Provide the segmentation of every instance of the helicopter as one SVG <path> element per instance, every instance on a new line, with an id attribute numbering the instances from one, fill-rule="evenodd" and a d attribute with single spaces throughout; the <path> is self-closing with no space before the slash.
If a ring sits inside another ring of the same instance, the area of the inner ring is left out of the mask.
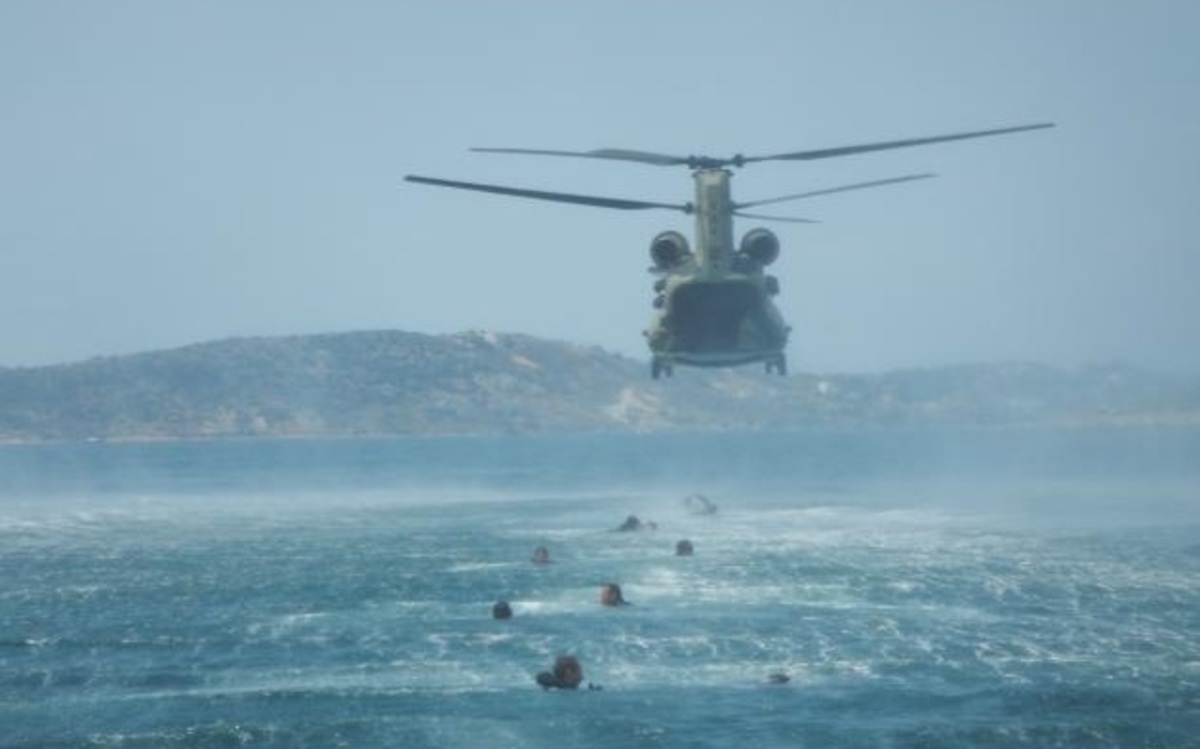
<path id="1" fill-rule="evenodd" d="M 651 351 L 651 377 L 672 376 L 676 364 L 698 367 L 730 367 L 762 362 L 767 373 L 787 374 L 786 347 L 790 329 L 772 299 L 780 293 L 779 279 L 764 270 L 778 258 L 780 246 L 777 236 L 766 228 L 752 228 L 734 245 L 733 217 L 797 223 L 815 223 L 809 219 L 748 213 L 746 209 L 829 194 L 890 185 L 935 177 L 928 172 L 843 185 L 748 202 L 733 202 L 731 195 L 732 168 L 771 160 L 804 161 L 1050 128 L 1054 123 L 1033 124 L 759 156 L 737 154 L 731 157 L 681 156 L 616 148 L 576 151 L 517 148 L 470 148 L 474 152 L 628 161 L 657 166 L 685 166 L 693 173 L 695 201 L 679 204 L 604 197 L 408 175 L 403 179 L 415 183 L 526 198 L 623 210 L 667 209 L 695 216 L 695 247 L 679 231 L 663 230 L 652 239 L 649 249 L 654 276 L 654 311 L 644 335 Z"/>

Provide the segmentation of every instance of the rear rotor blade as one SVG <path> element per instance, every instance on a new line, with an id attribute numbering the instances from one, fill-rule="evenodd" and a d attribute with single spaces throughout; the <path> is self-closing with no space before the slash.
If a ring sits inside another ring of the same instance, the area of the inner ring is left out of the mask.
<path id="1" fill-rule="evenodd" d="M 742 163 L 747 163 L 771 160 L 808 160 L 851 155 L 874 151 L 908 147 L 950 141 L 998 135 L 1054 127 L 1052 122 L 961 133 L 910 139 L 880 142 L 865 144 L 754 157 L 745 157 L 741 159 Z"/>
<path id="2" fill-rule="evenodd" d="M 669 204 L 544 191 L 476 183 L 456 181 L 412 175 L 406 175 L 404 179 L 411 182 L 535 199 L 626 210 L 636 210 L 657 208 L 682 211 L 690 214 L 693 207 L 689 204 Z"/>
<path id="3" fill-rule="evenodd" d="M 821 223 L 820 221 L 795 217 L 786 217 L 747 213 L 736 210 L 732 212 L 734 216 L 759 220 L 776 221 L 780 222 L 812 224 Z"/>
<path id="4" fill-rule="evenodd" d="M 689 163 L 689 158 L 633 150 L 609 148 L 586 151 L 570 151 L 535 149 L 507 148 L 476 148 L 468 149 L 477 152 L 559 156 L 628 161 L 664 166 L 685 165 Z"/>
<path id="5" fill-rule="evenodd" d="M 800 199 L 841 192 L 887 185 L 935 177 L 937 175 L 930 173 L 924 173 L 851 184 L 768 199 L 735 204 L 737 209 L 754 207 Z"/>

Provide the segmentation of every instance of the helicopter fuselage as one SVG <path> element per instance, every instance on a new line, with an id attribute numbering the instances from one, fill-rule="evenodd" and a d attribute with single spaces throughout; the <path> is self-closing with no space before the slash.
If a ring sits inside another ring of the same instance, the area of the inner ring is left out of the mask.
<path id="1" fill-rule="evenodd" d="M 656 284 L 655 312 L 645 333 L 652 356 L 652 375 L 671 374 L 675 364 L 705 367 L 723 367 L 762 362 L 783 374 L 786 369 L 784 353 L 789 329 L 770 297 L 778 293 L 778 281 L 762 271 L 776 257 L 778 246 L 773 234 L 761 228 L 748 233 L 741 249 L 735 248 L 732 218 L 735 207 L 730 196 L 730 172 L 722 168 L 707 168 L 694 171 L 696 198 L 692 208 L 695 214 L 695 251 L 689 251 L 681 234 L 665 232 L 657 236 L 650 250 L 656 266 L 650 270 L 662 276 Z M 764 242 L 771 246 L 756 250 L 755 242 Z"/>

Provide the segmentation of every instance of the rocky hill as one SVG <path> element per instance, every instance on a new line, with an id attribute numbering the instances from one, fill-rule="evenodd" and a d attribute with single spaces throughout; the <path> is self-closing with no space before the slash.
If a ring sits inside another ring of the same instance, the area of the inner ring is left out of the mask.
<path id="1" fill-rule="evenodd" d="M 155 352 L 46 367 L 0 369 L 0 441 L 368 435 L 744 429 L 798 429 L 816 426 L 969 425 L 1140 423 L 1200 423 L 1200 378 L 1164 376 L 1117 365 L 1067 371 L 1036 365 L 987 365 L 889 372 L 875 375 L 807 374 L 768 377 L 758 366 L 734 370 L 677 369 L 675 378 L 653 381 L 646 363 L 587 347 L 517 335 L 471 332 L 440 337 L 394 330 L 323 335 L 232 339 Z"/>

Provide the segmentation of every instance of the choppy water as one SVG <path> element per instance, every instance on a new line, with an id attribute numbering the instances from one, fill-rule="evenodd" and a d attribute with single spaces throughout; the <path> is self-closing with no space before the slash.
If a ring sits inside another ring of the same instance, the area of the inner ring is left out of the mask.
<path id="1" fill-rule="evenodd" d="M 1200 746 L 1200 433 L 1124 430 L 1111 432 L 845 433 L 769 436 L 537 438 L 0 447 L 0 747 L 225 747 L 229 746 L 478 747 L 1195 747 Z M 600 691 L 542 692 L 532 679 L 561 653 L 575 654 Z M 632 606 L 612 610 L 597 605 L 599 586 L 619 581 Z M 690 515 L 681 499 L 701 490 L 721 507 L 715 516 Z M 630 534 L 611 532 L 630 512 L 658 522 L 659 530 Z M 489 609 L 501 597 L 513 603 L 514 618 L 495 622 Z M 548 546 L 554 563 L 535 567 L 528 558 L 537 545 Z M 694 542 L 694 557 L 673 555 L 681 538 Z M 774 670 L 792 677 L 785 686 L 767 683 Z"/>

